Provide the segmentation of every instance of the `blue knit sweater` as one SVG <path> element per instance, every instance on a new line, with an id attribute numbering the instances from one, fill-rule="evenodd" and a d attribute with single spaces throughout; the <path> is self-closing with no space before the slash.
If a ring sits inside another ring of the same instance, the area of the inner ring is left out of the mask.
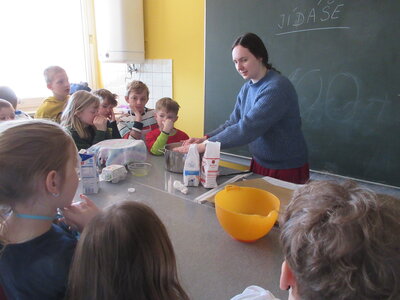
<path id="1" fill-rule="evenodd" d="M 297 94 L 292 84 L 287 78 L 270 69 L 264 78 L 256 83 L 249 81 L 243 85 L 238 95 L 234 109 L 229 118 L 224 124 L 208 134 L 210 141 L 220 141 L 222 149 L 234 147 L 248 144 L 250 152 L 256 162 L 266 168 L 273 169 L 287 169 L 300 167 L 308 161 L 307 147 L 301 129 L 301 121 Z"/>

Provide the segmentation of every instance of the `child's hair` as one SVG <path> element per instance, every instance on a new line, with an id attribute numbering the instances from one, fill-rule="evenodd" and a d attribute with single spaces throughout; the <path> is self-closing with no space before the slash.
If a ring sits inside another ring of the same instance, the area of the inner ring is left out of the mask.
<path id="1" fill-rule="evenodd" d="M 66 71 L 62 68 L 58 66 L 50 66 L 45 69 L 43 74 L 46 82 L 48 84 L 52 83 L 53 79 L 54 79 L 54 75 L 58 73 L 64 72 Z"/>
<path id="2" fill-rule="evenodd" d="M 61 125 L 68 128 L 72 128 L 77 131 L 78 135 L 82 138 L 89 138 L 90 134 L 87 129 L 87 125 L 86 125 L 78 118 L 77 114 L 85 109 L 89 106 L 95 103 L 99 106 L 100 102 L 99 98 L 91 93 L 83 90 L 81 90 L 74 93 L 69 99 L 67 105 L 64 110 L 61 117 Z"/>
<path id="3" fill-rule="evenodd" d="M 10 102 L 3 99 L 0 99 L 0 109 L 5 108 L 13 108 L 12 104 Z"/>
<path id="4" fill-rule="evenodd" d="M 51 121 L 38 119 L 39 120 L 32 120 L 18 120 L 0 123 L 0 206 L 8 210 L 13 208 L 15 204 L 22 202 L 27 198 L 38 193 L 42 187 L 39 184 L 40 180 L 44 180 L 50 170 L 58 170 L 63 176 L 70 153 L 69 151 L 74 144 L 73 140 L 65 130 L 59 125 Z"/>
<path id="5" fill-rule="evenodd" d="M 10 88 L 6 86 L 0 86 L 0 99 L 3 99 L 7 101 L 12 105 L 14 109 L 16 109 L 18 101 L 18 99 L 14 91 Z"/>
<path id="6" fill-rule="evenodd" d="M 101 102 L 108 102 L 112 106 L 114 107 L 118 105 L 118 103 L 116 99 L 118 98 L 118 95 L 114 94 L 108 90 L 106 89 L 99 89 L 92 92 L 92 93 L 100 98 Z"/>
<path id="7" fill-rule="evenodd" d="M 291 202 L 284 213 L 280 221 L 281 229 L 281 240 L 285 258 L 296 279 L 298 297 L 304 299 L 400 299 L 400 205 L 378 199 L 376 195 L 369 190 L 361 188 L 351 181 L 341 184 L 326 181 L 309 183 L 296 191 Z"/>
<path id="8" fill-rule="evenodd" d="M 159 99 L 156 103 L 156 111 L 164 110 L 168 112 L 172 112 L 176 114 L 177 115 L 180 107 L 178 103 L 172 99 L 167 97 L 166 97 Z"/>
<path id="9" fill-rule="evenodd" d="M 84 299 L 135 299 L 140 300 L 149 299 L 156 300 L 189 299 L 179 283 L 177 274 L 176 263 L 173 247 L 166 230 L 162 222 L 151 208 L 141 203 L 130 201 L 124 201 L 113 205 L 95 217 L 85 228 L 80 238 L 73 261 L 69 277 L 69 289 L 67 293 L 69 299 L 79 300 Z"/>
<path id="10" fill-rule="evenodd" d="M 143 93 L 143 91 L 146 91 L 147 95 L 148 98 L 149 96 L 149 90 L 146 84 L 140 81 L 131 81 L 127 86 L 126 92 L 125 96 L 129 97 L 129 94 L 132 92 L 139 94 Z"/>

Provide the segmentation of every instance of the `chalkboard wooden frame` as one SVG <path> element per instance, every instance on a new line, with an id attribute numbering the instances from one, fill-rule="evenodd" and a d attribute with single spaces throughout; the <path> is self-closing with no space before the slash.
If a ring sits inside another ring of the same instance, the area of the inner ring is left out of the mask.
<path id="1" fill-rule="evenodd" d="M 267 46 L 272 64 L 292 81 L 298 93 L 304 132 L 309 149 L 311 169 L 400 187 L 400 19 L 398 15 L 400 8 L 400 1 L 390 0 L 356 0 L 352 1 L 336 0 L 206 0 L 205 79 L 205 131 L 210 131 L 225 121 L 232 111 L 238 91 L 244 82 L 235 70 L 231 56 L 231 45 L 237 36 L 246 32 L 253 32 L 259 35 Z M 234 149 L 223 149 L 229 153 L 245 156 L 250 156 L 246 146 Z"/>

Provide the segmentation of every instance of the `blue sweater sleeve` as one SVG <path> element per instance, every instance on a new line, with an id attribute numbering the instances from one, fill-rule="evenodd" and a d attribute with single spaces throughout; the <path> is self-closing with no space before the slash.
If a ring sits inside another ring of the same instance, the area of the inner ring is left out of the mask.
<path id="1" fill-rule="evenodd" d="M 284 117 L 289 107 L 291 95 L 293 88 L 288 80 L 278 75 L 267 80 L 263 79 L 262 81 L 255 84 L 248 82 L 243 86 L 240 92 L 234 109 L 228 121 L 216 130 L 210 133 L 210 141 L 217 141 L 221 142 L 221 148 L 228 148 L 248 144 L 264 134 L 274 125 Z"/>

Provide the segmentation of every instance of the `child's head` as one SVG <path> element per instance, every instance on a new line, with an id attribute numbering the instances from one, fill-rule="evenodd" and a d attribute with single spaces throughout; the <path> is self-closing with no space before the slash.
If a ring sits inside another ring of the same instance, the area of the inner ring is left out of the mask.
<path id="1" fill-rule="evenodd" d="M 45 120 L 18 120 L 11 122 L 0 122 L 0 204 L 12 209 L 17 206 L 26 203 L 28 199 L 52 197 L 52 194 L 58 195 L 55 199 L 54 207 L 63 207 L 70 204 L 75 194 L 78 183 L 78 178 L 76 173 L 77 159 L 77 152 L 74 142 L 67 132 L 59 125 L 53 122 Z"/>
<path id="2" fill-rule="evenodd" d="M 44 75 L 47 86 L 47 88 L 51 90 L 53 93 L 54 97 L 58 99 L 59 100 L 66 100 L 69 94 L 70 90 L 70 85 L 67 74 L 66 73 L 64 69 L 58 66 L 50 66 L 44 70 Z"/>
<path id="3" fill-rule="evenodd" d="M 75 129 L 80 137 L 84 138 L 88 137 L 87 128 L 89 126 L 93 126 L 93 122 L 94 118 L 98 115 L 98 111 L 100 103 L 100 99 L 96 96 L 89 92 L 81 90 L 74 93 L 70 98 L 62 114 L 61 120 L 61 124 L 66 127 Z"/>
<path id="4" fill-rule="evenodd" d="M 322 181 L 309 183 L 296 191 L 291 202 L 284 213 L 280 221 L 281 231 L 281 239 L 285 260 L 282 267 L 281 282 L 282 289 L 292 286 L 294 299 L 399 299 L 400 293 L 400 221 L 400 206 L 379 200 L 371 191 L 361 188 L 350 182 L 341 185 L 333 182 Z"/>
<path id="5" fill-rule="evenodd" d="M 110 117 L 112 109 L 117 106 L 118 102 L 116 100 L 118 96 L 117 95 L 110 92 L 109 90 L 105 89 L 99 89 L 95 91 L 93 91 L 93 94 L 99 97 L 100 99 L 99 115 L 101 115 L 107 118 Z"/>
<path id="6" fill-rule="evenodd" d="M 126 101 L 129 105 L 132 111 L 138 111 L 142 113 L 144 112 L 145 105 L 146 105 L 149 99 L 149 90 L 147 86 L 143 82 L 139 81 L 133 81 L 129 84 L 128 84 L 126 93 L 125 98 Z"/>
<path id="7" fill-rule="evenodd" d="M 14 120 L 15 118 L 15 110 L 10 102 L 7 101 L 3 99 L 0 99 L 0 123 L 1 121 Z"/>
<path id="8" fill-rule="evenodd" d="M 69 299 L 184 299 L 188 299 L 178 281 L 174 251 L 165 227 L 153 210 L 144 204 L 131 201 L 125 201 L 113 205 L 95 217 L 85 228 L 81 236 L 71 268 L 69 284 Z"/>
<path id="9" fill-rule="evenodd" d="M 6 86 L 0 86 L 0 99 L 6 100 L 6 101 L 10 102 L 14 109 L 14 111 L 17 107 L 18 99 L 14 91 L 10 88 Z"/>
<path id="10" fill-rule="evenodd" d="M 178 115 L 179 109 L 180 107 L 178 103 L 172 99 L 167 97 L 165 97 L 160 99 L 156 102 L 155 113 L 155 117 L 157 121 L 159 128 L 163 128 L 163 122 L 167 119 L 171 119 L 174 123 L 178 119 Z"/>

